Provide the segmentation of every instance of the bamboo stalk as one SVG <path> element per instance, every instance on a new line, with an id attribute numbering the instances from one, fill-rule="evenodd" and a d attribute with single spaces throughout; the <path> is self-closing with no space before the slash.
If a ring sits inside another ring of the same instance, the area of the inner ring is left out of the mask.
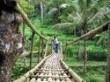
<path id="1" fill-rule="evenodd" d="M 71 69 L 61 60 L 61 62 L 64 67 L 65 69 L 66 67 L 66 69 L 73 78 L 75 81 L 76 82 L 84 82 L 84 80 L 79 76 Z"/>
<path id="2" fill-rule="evenodd" d="M 38 49 L 39 53 L 38 54 L 38 63 L 40 61 L 41 51 L 41 37 L 39 37 L 39 44 Z"/>
<path id="3" fill-rule="evenodd" d="M 63 61 L 63 51 L 62 46 L 62 42 L 60 42 L 60 50 L 61 58 Z"/>
<path id="4" fill-rule="evenodd" d="M 25 57 L 29 55 L 30 53 L 30 51 L 25 51 L 18 57 Z M 32 52 L 33 54 L 38 53 L 38 51 L 34 51 Z"/>
<path id="5" fill-rule="evenodd" d="M 32 57 L 33 48 L 34 38 L 34 35 L 36 34 L 32 33 L 31 43 L 30 54 L 30 70 L 32 67 L 32 59 L 33 55 Z"/>
<path id="6" fill-rule="evenodd" d="M 96 28 L 89 32 L 75 39 L 72 40 L 74 41 L 67 42 L 67 45 L 72 44 L 74 42 L 76 42 L 83 39 L 87 39 L 96 35 L 97 34 L 101 33 L 107 30 L 108 28 L 109 23 L 110 25 L 110 20 L 108 21 L 102 25 L 97 28 Z"/>
<path id="7" fill-rule="evenodd" d="M 30 28 L 31 28 L 34 33 L 38 35 L 42 38 L 46 40 L 47 40 L 49 39 L 45 38 L 45 36 L 41 35 L 41 33 L 40 32 L 36 30 L 36 28 L 32 23 L 31 21 L 26 14 L 19 5 L 20 4 L 17 4 L 16 9 L 21 15 L 22 16 L 24 20 Z"/>
<path id="8" fill-rule="evenodd" d="M 47 40 L 46 44 L 44 56 L 44 59 L 46 57 L 48 49 L 48 42 Z"/>

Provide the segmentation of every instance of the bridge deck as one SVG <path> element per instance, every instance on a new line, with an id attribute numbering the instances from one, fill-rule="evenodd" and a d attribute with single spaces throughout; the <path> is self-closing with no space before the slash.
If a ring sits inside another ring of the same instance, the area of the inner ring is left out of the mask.
<path id="1" fill-rule="evenodd" d="M 69 76 L 66 72 L 66 71 L 62 66 L 60 60 L 60 58 L 58 54 L 54 54 L 52 55 L 47 59 L 46 59 L 45 63 L 34 72 L 34 74 L 31 74 L 31 77 L 30 82 L 76 82 L 70 77 L 72 76 Z"/>
<path id="2" fill-rule="evenodd" d="M 72 70 L 62 61 L 60 59 L 60 55 L 56 54 L 54 54 L 50 56 L 46 58 L 45 58 L 36 66 L 28 72 L 25 74 L 20 78 L 14 81 L 15 82 L 83 82 L 83 80 Z"/>

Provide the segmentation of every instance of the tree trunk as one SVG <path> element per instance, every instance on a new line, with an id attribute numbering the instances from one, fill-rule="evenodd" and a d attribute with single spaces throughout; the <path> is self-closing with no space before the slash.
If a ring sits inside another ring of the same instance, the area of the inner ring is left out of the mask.
<path id="1" fill-rule="evenodd" d="M 110 82 L 110 23 L 108 26 L 108 33 L 109 35 L 107 48 L 107 62 L 106 75 L 106 81 L 104 82 Z"/>
<path id="2" fill-rule="evenodd" d="M 11 74 L 13 66 L 18 57 L 22 52 L 23 48 L 23 40 L 22 40 L 23 38 L 21 34 L 18 30 L 18 27 L 22 20 L 21 16 L 14 11 L 8 12 L 10 11 L 6 11 L 2 10 L 0 12 L 1 13 L 0 18 L 0 82 L 11 82 Z M 4 7 L 6 5 L 5 3 Z M 0 4 L 1 6 L 1 2 Z M 11 6 L 11 3 L 10 4 Z"/>
<path id="3" fill-rule="evenodd" d="M 78 52 L 77 57 L 80 62 L 81 58 L 81 42 L 79 42 L 78 45 Z"/>
<path id="4" fill-rule="evenodd" d="M 7 56 L 5 56 L 5 59 L 2 60 L 2 64 L 0 63 L 0 82 L 11 82 L 11 73 L 12 73 L 12 68 L 13 68 L 13 66 L 19 54 L 15 53 L 14 54 L 10 54 L 9 56 L 8 55 Z M 1 55 L 1 54 L 0 55 Z M 1 56 L 0 57 L 1 57 Z"/>
<path id="5" fill-rule="evenodd" d="M 86 72 L 87 58 L 86 46 L 87 42 L 86 44 L 86 40 L 84 40 L 84 45 L 83 58 L 84 64 L 83 68 L 83 72 Z"/>
<path id="6" fill-rule="evenodd" d="M 40 5 L 41 15 L 41 19 L 43 22 L 44 14 L 43 3 L 41 2 L 40 1 Z"/>
<path id="7" fill-rule="evenodd" d="M 84 41 L 83 45 L 84 49 L 83 54 L 82 54 L 84 66 L 83 67 L 83 71 L 85 74 L 86 70 L 87 58 L 86 47 L 86 43 L 87 45 L 86 40 L 87 39 L 82 40 Z M 87 19 L 84 19 L 83 23 L 82 21 L 82 33 L 83 35 L 87 33 Z"/>

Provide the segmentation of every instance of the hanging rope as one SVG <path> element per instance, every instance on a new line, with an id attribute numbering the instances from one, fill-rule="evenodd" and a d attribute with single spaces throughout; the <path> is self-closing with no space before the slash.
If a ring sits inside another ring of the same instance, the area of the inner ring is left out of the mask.
<path id="1" fill-rule="evenodd" d="M 32 55 L 33 49 L 34 37 L 35 33 L 33 31 L 32 33 L 31 42 L 30 46 L 31 44 L 30 49 L 30 70 L 32 67 Z"/>

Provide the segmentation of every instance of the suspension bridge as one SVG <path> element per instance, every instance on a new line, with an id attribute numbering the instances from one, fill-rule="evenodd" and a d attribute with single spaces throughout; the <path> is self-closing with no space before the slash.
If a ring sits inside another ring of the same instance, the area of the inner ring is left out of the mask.
<path id="1" fill-rule="evenodd" d="M 61 54 L 56 54 L 54 53 L 44 58 L 42 61 L 29 71 L 20 78 L 14 81 L 15 82 L 84 82 L 82 78 L 76 74 L 73 70 L 68 67 L 65 62 L 61 59 L 62 57 L 61 58 L 62 54 L 60 53 Z"/>
<path id="2" fill-rule="evenodd" d="M 48 39 L 44 37 L 44 36 L 40 34 L 41 33 L 37 31 L 36 32 L 35 27 L 31 22 L 27 16 L 24 12 L 19 6 L 19 4 L 17 8 L 16 8 L 22 16 L 24 20 L 32 30 L 33 34 L 32 36 L 33 38 L 35 34 L 39 35 L 39 36 L 42 40 L 39 41 L 45 40 L 47 41 L 44 54 L 42 54 L 44 57 L 40 63 L 38 63 L 35 67 L 31 69 L 26 73 L 22 76 L 16 80 L 12 82 L 85 82 L 81 77 L 70 68 L 68 66 L 63 60 L 63 57 L 62 48 L 60 49 L 60 53 L 56 54 L 54 53 L 50 53 L 51 55 L 48 54 Z M 107 30 L 108 27 L 106 26 L 108 26 L 110 21 L 107 22 L 101 26 L 83 35 L 82 36 L 75 39 L 72 39 L 74 40 L 67 43 L 66 42 L 66 46 L 74 42 L 76 42 L 83 39 L 87 39 L 99 33 L 103 33 L 102 32 Z M 34 46 L 31 46 L 31 51 L 30 58 L 32 54 L 32 49 L 33 51 L 32 47 Z M 32 38 L 32 43 L 31 45 L 33 45 L 33 39 Z"/>
<path id="3" fill-rule="evenodd" d="M 23 55 L 20 57 L 29 55 L 30 59 L 30 70 L 22 76 L 19 78 L 13 81 L 14 82 L 86 82 L 75 72 L 63 61 L 63 57 L 65 53 L 63 55 L 63 51 L 67 52 L 66 51 L 67 45 L 71 44 L 80 40 L 85 40 L 85 41 L 89 38 L 95 36 L 95 35 L 103 32 L 108 30 L 109 32 L 109 37 L 110 35 L 110 20 L 105 23 L 99 27 L 94 29 L 89 32 L 85 32 L 83 35 L 68 42 L 64 42 L 67 44 L 63 44 L 65 46 L 65 50 L 62 49 L 62 44 L 61 46 L 60 52 L 56 54 L 56 53 L 51 52 L 53 48 L 51 45 L 51 50 L 49 47 L 51 39 L 48 38 L 40 33 L 36 28 L 31 22 L 28 17 L 25 13 L 21 8 L 17 2 L 18 1 L 13 0 L 7 1 L 1 0 L 2 3 L 3 1 L 3 6 L 2 4 L 0 8 L 1 22 L 1 30 L 0 28 L 1 34 L 1 42 L 0 47 L 2 52 L 0 52 L 1 53 L 0 56 L 2 60 L 0 63 L 1 63 L 0 70 L 0 82 L 10 82 L 10 77 L 12 69 L 13 66 L 16 60 L 21 53 L 23 49 L 22 40 L 23 39 L 21 34 L 22 33 L 18 32 L 18 27 L 19 25 L 22 21 L 22 19 L 23 18 L 23 21 L 31 28 L 32 32 L 30 48 L 30 51 L 27 53 Z M 32 68 L 32 61 L 34 37 L 36 34 L 39 38 L 39 44 L 36 46 L 39 46 L 38 53 L 39 53 L 38 58 L 39 58 L 42 54 L 43 58 L 36 66 Z M 107 48 L 107 72 L 108 72 L 106 76 L 107 82 L 109 82 L 110 77 L 109 79 L 110 73 L 109 75 L 110 69 L 109 71 L 110 67 L 110 46 L 109 45 L 108 47 Z M 22 17 L 22 18 L 21 18 L 15 14 L 19 13 Z M 110 44 L 110 39 L 108 39 L 108 45 Z M 41 44 L 45 44 L 45 49 L 43 52 L 44 46 Z M 85 54 L 84 58 L 85 60 L 87 56 Z M 13 3 L 10 5 L 8 5 L 8 3 Z M 3 7 L 7 7 L 8 8 L 3 8 Z M 83 62 L 86 63 L 86 60 Z M 44 41 L 45 39 L 45 43 L 43 43 Z M 11 8 L 13 10 L 11 11 Z M 9 11 L 7 10 L 10 9 Z M 10 13 L 7 12 L 9 12 L 10 10 Z M 5 46 L 5 50 L 4 48 Z M 42 50 L 41 48 L 42 46 Z M 11 19 L 13 20 L 10 20 Z"/>

